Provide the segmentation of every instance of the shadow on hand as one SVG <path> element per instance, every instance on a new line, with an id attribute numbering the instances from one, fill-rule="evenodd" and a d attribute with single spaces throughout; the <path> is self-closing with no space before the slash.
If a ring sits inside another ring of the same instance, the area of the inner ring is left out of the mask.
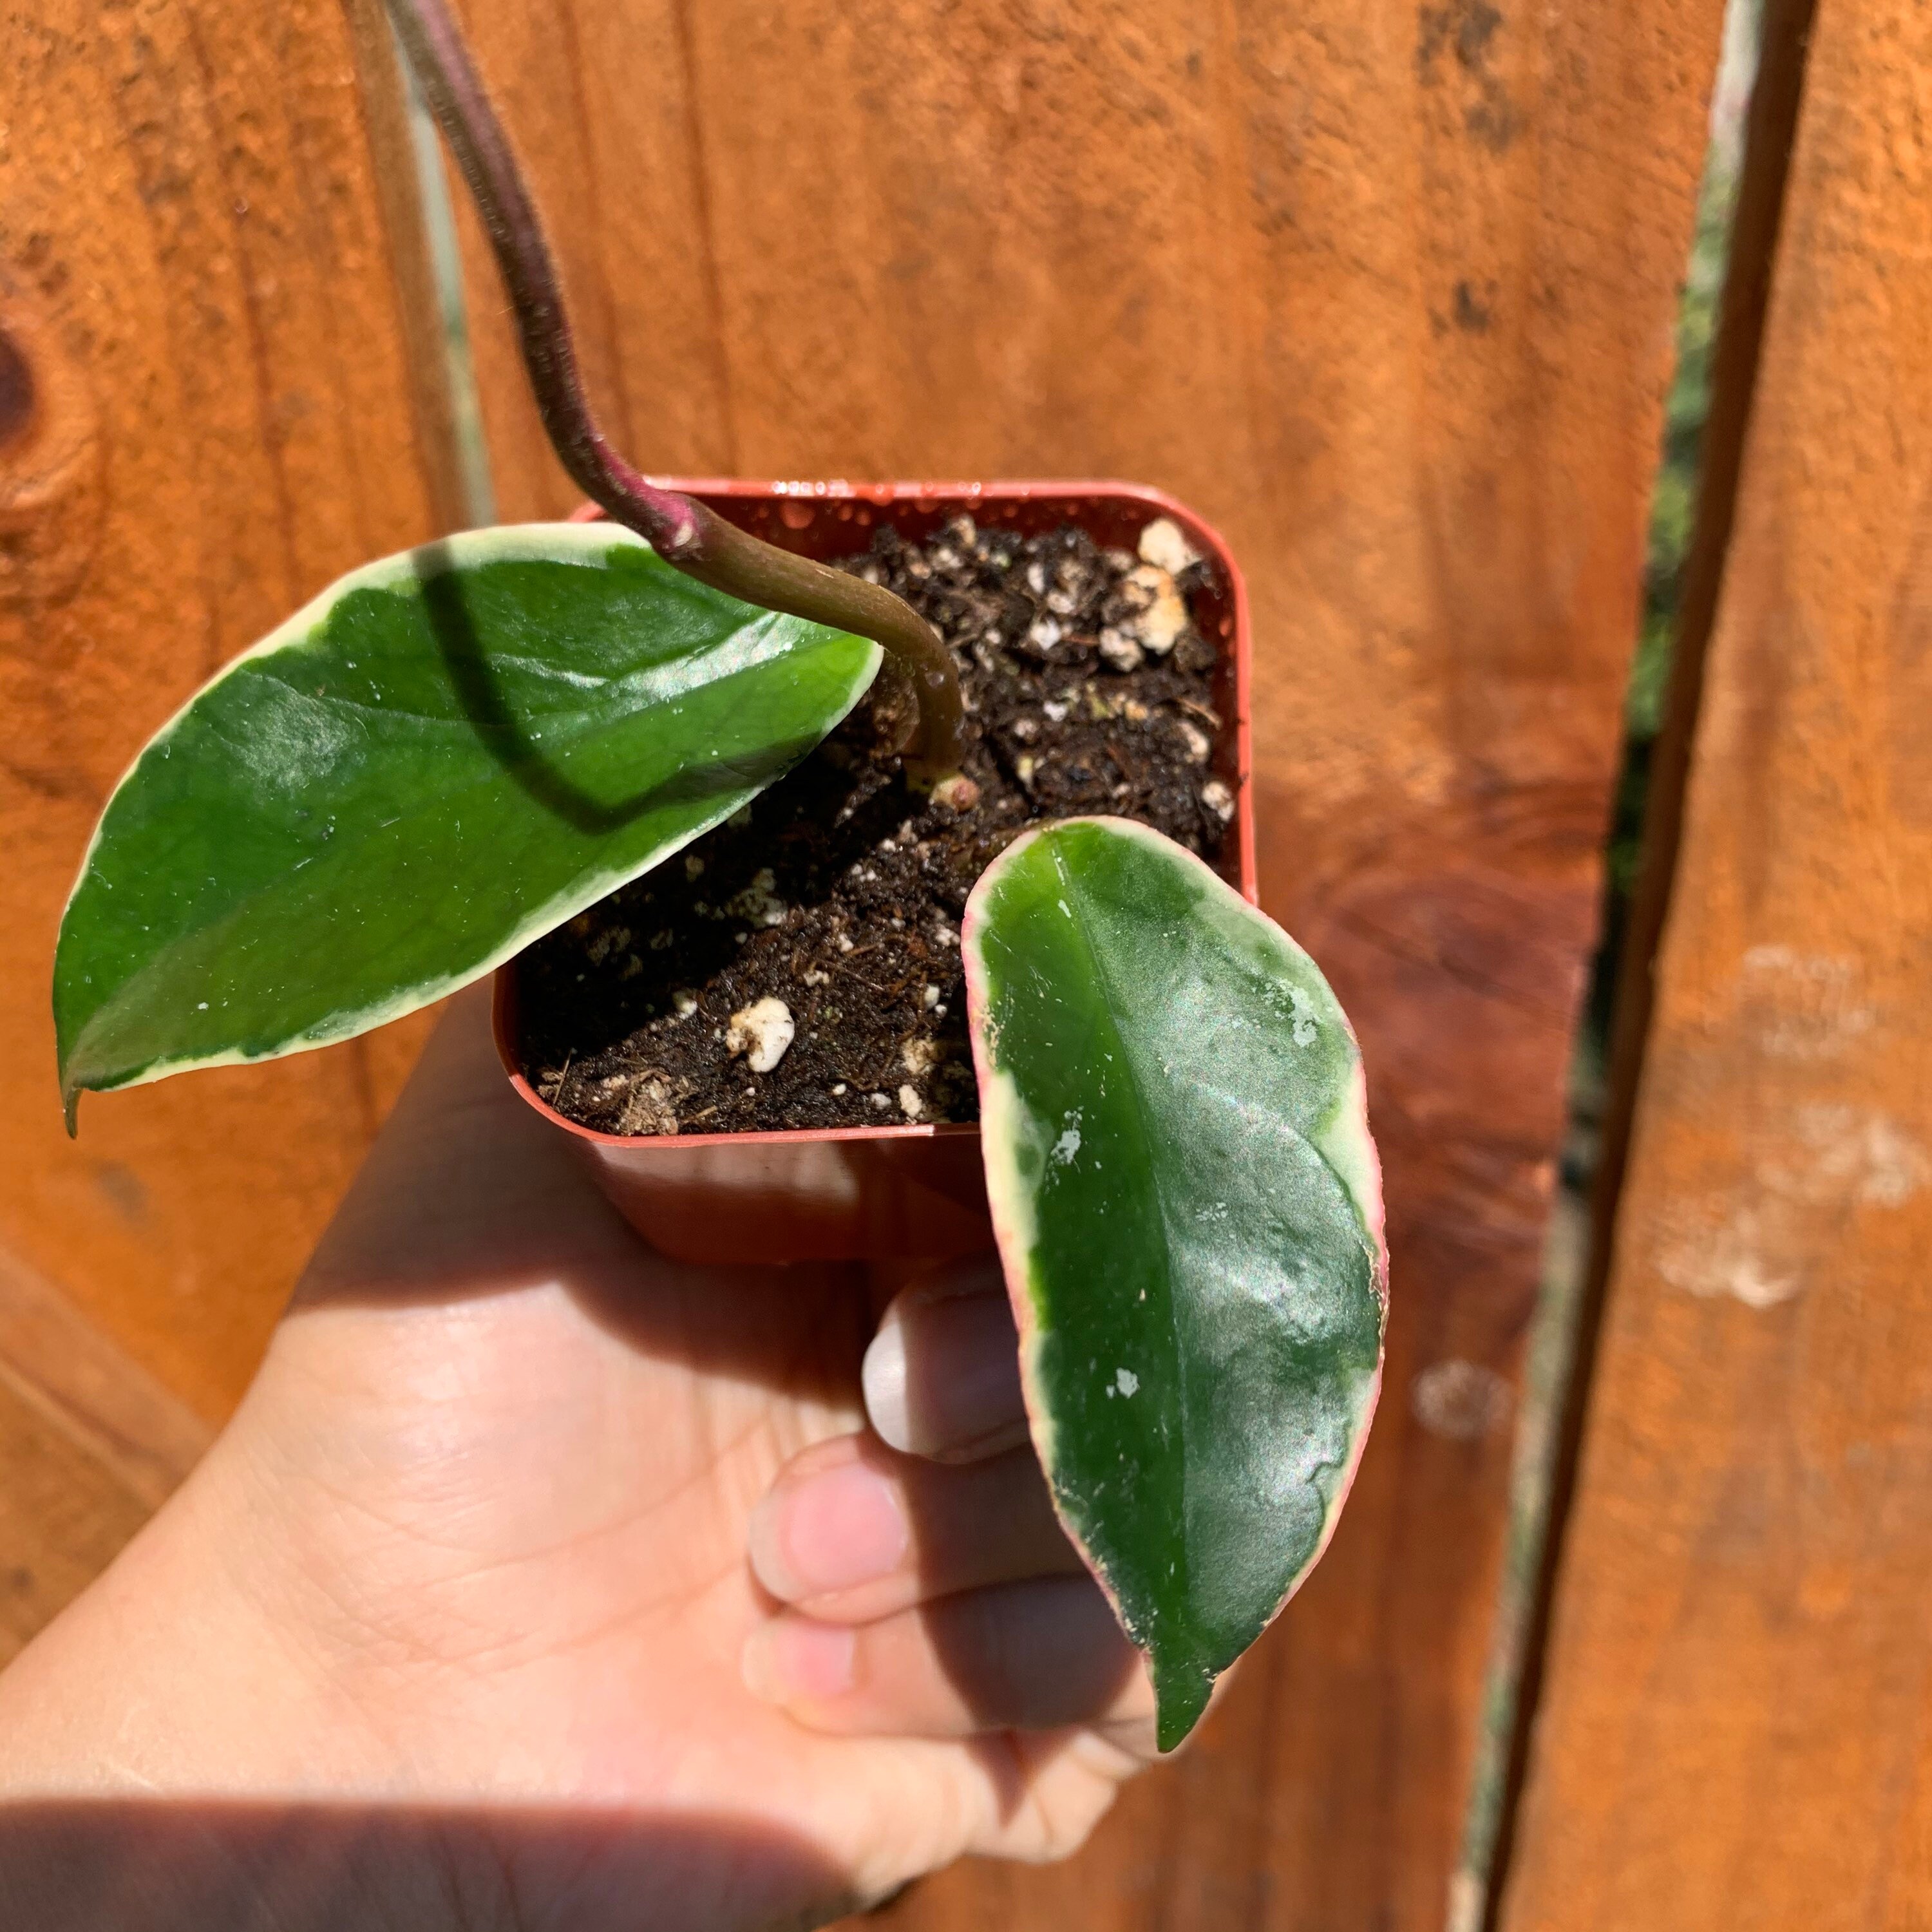
<path id="1" fill-rule="evenodd" d="M 1106 1720 L 1128 1693 L 1142 1664 L 1141 1654 L 1123 1634 L 1099 1585 L 1084 1575 L 1038 1577 L 976 1591 L 922 1606 L 920 1617 L 938 1662 L 962 1703 L 982 1729 L 1016 1729 L 1047 1732 Z"/>
<path id="2" fill-rule="evenodd" d="M 708 1267 L 674 1261 L 655 1252 L 617 1215 L 561 1133 L 515 1096 L 502 1071 L 490 1034 L 488 987 L 478 986 L 458 994 L 325 1236 L 295 1297 L 295 1312 L 326 1306 L 392 1309 L 458 1304 L 550 1286 L 562 1288 L 589 1318 L 644 1354 L 701 1372 L 728 1374 L 799 1398 L 850 1400 L 857 1391 L 860 1359 L 877 1323 L 878 1297 L 863 1266 L 839 1262 Z"/>
<path id="3" fill-rule="evenodd" d="M 239 1802 L 208 1799 L 51 1799 L 0 1805 L 0 1923 L 14 1932 L 692 1932 L 722 1925 L 818 1927 L 866 1904 L 820 1851 L 801 1839 L 753 1821 L 699 1816 L 667 1817 L 615 1809 Z"/>

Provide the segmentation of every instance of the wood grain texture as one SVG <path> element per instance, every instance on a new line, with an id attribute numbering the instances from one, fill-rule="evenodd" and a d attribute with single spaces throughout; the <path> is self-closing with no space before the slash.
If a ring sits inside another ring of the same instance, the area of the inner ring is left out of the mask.
<path id="1" fill-rule="evenodd" d="M 1544 1671 L 1561 1533 L 1574 1499 L 1590 1390 L 1655 994 L 1655 962 L 1676 875 L 1696 722 L 1701 706 L 1704 668 L 1730 548 L 1739 482 L 1797 125 L 1814 0 L 1765 0 L 1757 11 L 1758 56 L 1744 122 L 1738 184 L 1709 372 L 1708 410 L 1700 434 L 1695 524 L 1686 556 L 1660 730 L 1650 750 L 1642 806 L 1641 862 L 1624 921 L 1606 1060 L 1606 1097 L 1590 1197 L 1581 1293 L 1573 1319 L 1574 1354 L 1553 1414 L 1554 1451 L 1546 1496 L 1546 1522 L 1559 1532 L 1546 1535 L 1527 1612 L 1521 1676 L 1498 1810 L 1492 1872 L 1507 1870 Z M 1495 1925 L 1502 1895 L 1491 1888 L 1484 1924 Z"/>
<path id="2" fill-rule="evenodd" d="M 1502 1922 L 1517 1932 L 1755 1925 L 1889 1932 L 1932 1924 L 1932 1625 L 1926 1611 L 1932 1515 L 1932 1037 L 1924 1019 L 1932 946 L 1932 270 L 1924 214 L 1932 186 L 1932 18 L 1910 0 L 1819 0 L 1731 549 L 1712 643 L 1576 1495 L 1564 1542 L 1546 1682 Z"/>
<path id="3" fill-rule="evenodd" d="M 1571 1025 L 1598 906 L 1598 856 L 1635 617 L 1645 509 L 1720 22 L 1717 0 L 1516 6 L 1206 0 L 860 0 L 842 6 L 761 0 L 494 0 L 470 9 L 482 59 L 531 164 L 580 320 L 590 382 L 628 454 L 650 470 L 814 476 L 1126 475 L 1174 489 L 1229 535 L 1254 590 L 1264 886 L 1269 905 L 1318 956 L 1360 1025 L 1388 1175 L 1394 1298 L 1388 1394 L 1349 1511 L 1325 1563 L 1187 1757 L 1130 1796 L 1085 1856 L 1060 1872 L 964 1870 L 914 1891 L 884 1922 L 908 1926 L 1439 1927 L 1460 1827 L 1503 1531 L 1510 1396 L 1534 1296 Z M 534 431 L 493 278 L 471 232 L 467 259 L 482 397 L 505 515 L 560 513 L 572 498 Z"/>
<path id="4" fill-rule="evenodd" d="M 130 1358 L 109 1342 L 60 1290 L 3 1251 L 0 1251 L 0 1382 L 93 1457 L 138 1502 L 154 1509 L 183 1480 L 212 1439 L 210 1426 Z"/>
<path id="5" fill-rule="evenodd" d="M 4 1666 L 34 1635 L 103 1570 L 148 1518 L 152 1505 L 122 1484 L 40 1407 L 25 1399 L 8 1379 L 0 1378 L 0 1666 Z"/>
<path id="6" fill-rule="evenodd" d="M 0 1250 L 0 1666 L 98 1572 L 187 1474 L 212 1438 L 210 1426 L 98 1330 L 58 1288 Z"/>
<path id="7" fill-rule="evenodd" d="M 0 776 L 8 880 L 0 934 L 0 1247 L 200 1418 L 218 1419 L 243 1388 L 290 1281 L 398 1082 L 397 1048 L 344 1050 L 87 1100 L 77 1144 L 62 1134 L 48 989 L 58 917 L 102 800 L 142 740 L 217 666 L 350 566 L 435 532 L 453 516 L 452 463 L 422 391 L 436 372 L 408 353 L 392 266 L 400 201 L 380 196 L 346 24 L 330 0 L 297 0 L 263 12 L 205 0 L 37 0 L 9 15 L 0 88 L 0 710 L 9 723 Z M 9 1494 L 58 1493 L 25 1422 L 8 1436 Z M 91 1564 L 128 1526 L 70 1546 Z"/>

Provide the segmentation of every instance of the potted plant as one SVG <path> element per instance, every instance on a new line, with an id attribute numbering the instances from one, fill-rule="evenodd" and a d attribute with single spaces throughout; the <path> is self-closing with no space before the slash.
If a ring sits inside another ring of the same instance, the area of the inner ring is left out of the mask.
<path id="1" fill-rule="evenodd" d="M 344 1040 L 496 971 L 498 1036 L 512 1081 L 586 1151 L 619 1207 L 658 1246 L 697 1258 L 946 1253 L 995 1239 L 1012 1294 L 1032 1432 L 1063 1522 L 1153 1667 L 1163 1748 L 1186 1735 L 1222 1672 L 1264 1628 L 1324 1546 L 1360 1453 L 1379 1383 L 1386 1274 L 1378 1171 L 1353 1033 L 1314 962 L 1256 908 L 1246 733 L 1246 622 L 1239 574 L 1211 530 L 1156 493 L 1117 485 L 668 484 L 639 476 L 603 440 L 579 387 L 564 306 L 534 208 L 443 0 L 392 0 L 394 21 L 493 238 L 546 428 L 593 508 L 572 523 L 469 532 L 351 572 L 217 675 L 151 740 L 108 801 L 62 922 L 53 995 L 69 1126 L 81 1094 Z"/>
<path id="2" fill-rule="evenodd" d="M 692 1029 L 677 1024 L 677 994 L 696 999 L 682 933 L 662 946 L 679 893 L 640 884 L 547 946 L 498 969 L 496 1007 L 499 1048 L 517 1090 L 579 1144 L 610 1197 L 656 1246 L 701 1262 L 950 1253 L 984 1245 L 986 1212 L 976 1122 L 958 1121 L 930 1076 L 968 1070 L 958 916 L 983 848 L 1036 815 L 1026 786 L 1067 782 L 1064 766 L 1089 760 L 1083 803 L 1130 814 L 1163 789 L 1166 821 L 1207 848 L 1219 873 L 1256 898 L 1247 747 L 1248 616 L 1240 576 L 1220 536 L 1169 496 L 1124 484 L 798 484 L 710 481 L 675 486 L 770 540 L 820 559 L 848 556 L 883 538 L 898 562 L 862 560 L 945 612 L 978 702 L 968 748 L 982 796 L 964 816 L 927 808 L 900 786 L 874 794 L 850 820 L 823 874 L 870 861 L 890 835 L 938 829 L 946 844 L 974 842 L 950 868 L 927 850 L 911 903 L 899 908 L 928 942 L 913 953 L 890 926 L 892 901 L 782 865 L 764 911 L 802 899 L 834 915 L 809 921 L 817 953 L 799 952 L 797 919 L 782 922 L 787 963 L 752 967 L 742 998 L 701 1000 Z M 872 1016 L 867 1047 L 828 1036 L 820 1053 L 791 1048 L 748 1095 L 740 1082 L 684 1094 L 675 1136 L 638 1131 L 650 1116 L 653 1075 L 677 1087 L 690 1078 L 662 1049 L 726 1037 L 730 1012 L 757 998 L 777 998 L 806 1033 L 836 1013 L 838 989 L 899 994 L 897 1017 Z M 1147 592 L 1150 613 L 1173 579 L 1178 565 L 1192 632 L 1177 665 L 1148 662 L 1131 634 L 1108 664 L 1096 648 L 1110 585 L 1135 580 L 1125 602 Z M 766 867 L 774 836 L 761 827 L 755 837 L 705 842 L 696 884 L 680 895 L 701 938 Z M 718 1099 L 756 1100 L 758 1118 L 784 1118 L 770 1077 L 811 1101 L 842 1087 L 846 1104 L 820 1124 L 766 1130 L 714 1124 Z M 562 1017 L 580 970 L 600 1028 L 626 1052 L 585 1054 L 581 1018 Z M 808 825 L 830 824 L 851 800 L 851 791 L 798 806 Z M 987 616 L 1000 628 L 997 675 L 972 658 Z M 528 1009 L 547 998 L 548 1023 L 532 1028 Z M 1066 554 L 1070 530 L 1091 542 Z M 1025 640 L 1065 628 L 1045 648 Z"/>

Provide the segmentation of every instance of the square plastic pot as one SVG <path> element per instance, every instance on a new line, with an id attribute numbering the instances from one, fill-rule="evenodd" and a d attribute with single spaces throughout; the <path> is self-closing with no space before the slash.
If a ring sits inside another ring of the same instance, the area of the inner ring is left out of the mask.
<path id="1" fill-rule="evenodd" d="M 519 962 L 501 968 L 495 981 L 495 1037 L 511 1083 L 529 1105 L 571 1140 L 616 1208 L 654 1247 L 676 1258 L 710 1263 L 774 1263 L 803 1259 L 936 1259 L 991 1246 L 976 1125 L 924 1125 L 674 1136 L 619 1137 L 584 1128 L 548 1106 L 526 1078 L 518 1058 Z M 1034 535 L 1072 523 L 1103 545 L 1134 550 L 1141 529 L 1154 517 L 1169 517 L 1211 565 L 1209 586 L 1190 599 L 1198 626 L 1220 645 L 1215 706 L 1226 722 L 1213 752 L 1213 771 L 1232 788 L 1236 802 L 1218 867 L 1251 902 L 1256 901 L 1249 700 L 1251 640 L 1246 590 L 1234 561 L 1218 533 L 1177 501 L 1156 490 L 1118 482 L 898 483 L 880 484 L 680 479 L 670 484 L 770 542 L 823 560 L 862 552 L 882 522 L 919 542 L 963 511 L 983 526 Z"/>

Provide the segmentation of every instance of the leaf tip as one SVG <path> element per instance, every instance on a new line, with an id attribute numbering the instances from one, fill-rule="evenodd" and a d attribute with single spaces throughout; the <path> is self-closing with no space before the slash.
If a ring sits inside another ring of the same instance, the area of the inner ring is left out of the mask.
<path id="1" fill-rule="evenodd" d="M 1151 1660 L 1156 1702 L 1156 1746 L 1163 1756 L 1177 1749 L 1190 1736 L 1205 1711 L 1211 1696 L 1215 1673 L 1187 1663 L 1163 1666 L 1157 1655 Z"/>

